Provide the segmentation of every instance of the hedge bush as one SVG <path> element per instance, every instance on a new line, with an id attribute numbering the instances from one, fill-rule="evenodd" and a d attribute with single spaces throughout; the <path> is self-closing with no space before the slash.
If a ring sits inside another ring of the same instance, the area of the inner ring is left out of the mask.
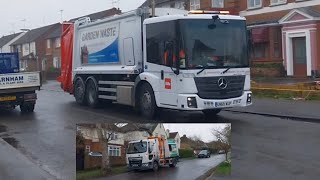
<path id="1" fill-rule="evenodd" d="M 180 158 L 187 158 L 194 157 L 194 153 L 192 149 L 179 149 L 179 152 Z"/>

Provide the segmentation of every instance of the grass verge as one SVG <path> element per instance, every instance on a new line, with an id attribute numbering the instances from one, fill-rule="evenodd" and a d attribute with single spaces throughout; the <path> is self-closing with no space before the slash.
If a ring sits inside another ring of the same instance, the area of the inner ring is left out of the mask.
<path id="1" fill-rule="evenodd" d="M 101 170 L 99 169 L 91 169 L 93 170 L 89 170 L 77 171 L 76 174 L 76 179 L 79 180 L 83 180 L 95 178 L 101 177 L 103 176 Z M 111 169 L 111 173 L 106 176 L 109 176 L 119 174 L 121 174 L 127 172 L 127 167 L 125 166 L 120 166 L 118 167 L 114 167 Z"/>
<path id="2" fill-rule="evenodd" d="M 315 101 L 319 101 L 320 99 L 320 91 L 316 91 L 296 90 L 289 90 L 273 89 L 253 88 L 252 90 L 253 94 L 255 97 L 264 98 L 280 99 L 295 100 L 302 100 Z"/>
<path id="3" fill-rule="evenodd" d="M 214 172 L 215 175 L 220 176 L 226 176 L 231 175 L 231 163 L 229 162 L 224 162 L 222 163 L 218 166 Z"/>

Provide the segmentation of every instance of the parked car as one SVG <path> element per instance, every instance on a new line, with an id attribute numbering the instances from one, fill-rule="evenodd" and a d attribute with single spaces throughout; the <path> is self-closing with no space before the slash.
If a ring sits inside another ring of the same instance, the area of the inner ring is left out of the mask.
<path id="1" fill-rule="evenodd" d="M 89 152 L 88 155 L 92 157 L 102 157 L 102 153 L 100 152 Z"/>
<path id="2" fill-rule="evenodd" d="M 224 150 L 220 150 L 219 149 L 218 154 L 224 154 L 226 152 Z"/>
<path id="3" fill-rule="evenodd" d="M 198 154 L 198 158 L 209 158 L 210 156 L 210 152 L 207 150 L 203 150 L 199 152 L 201 153 Z"/>

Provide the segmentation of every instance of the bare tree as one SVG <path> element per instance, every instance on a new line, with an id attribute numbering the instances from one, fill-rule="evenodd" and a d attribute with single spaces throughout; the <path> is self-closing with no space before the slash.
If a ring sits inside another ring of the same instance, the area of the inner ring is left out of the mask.
<path id="1" fill-rule="evenodd" d="M 115 134 L 119 132 L 120 132 L 120 130 L 117 126 L 117 124 L 107 123 L 109 124 L 103 124 L 99 123 L 95 125 L 97 126 L 96 127 L 99 140 L 102 146 L 102 157 L 101 170 L 103 175 L 105 175 L 109 172 L 111 171 L 110 161 L 109 158 L 108 145 L 111 140 L 115 140 Z"/>
<path id="2" fill-rule="evenodd" d="M 212 134 L 216 137 L 217 141 L 216 145 L 219 150 L 223 150 L 225 154 L 226 160 L 227 162 L 228 160 L 228 153 L 230 152 L 231 148 L 231 124 L 227 124 L 223 129 L 214 129 L 212 130 Z"/>

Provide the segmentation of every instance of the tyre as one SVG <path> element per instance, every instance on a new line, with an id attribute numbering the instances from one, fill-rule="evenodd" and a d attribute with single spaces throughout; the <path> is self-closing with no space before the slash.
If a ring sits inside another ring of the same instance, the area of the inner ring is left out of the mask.
<path id="1" fill-rule="evenodd" d="M 100 103 L 98 92 L 98 86 L 95 79 L 89 79 L 86 84 L 86 99 L 87 103 L 90 107 L 95 108 L 99 107 Z"/>
<path id="2" fill-rule="evenodd" d="M 156 172 L 157 171 L 159 170 L 159 166 L 157 161 L 154 161 L 152 170 Z"/>
<path id="3" fill-rule="evenodd" d="M 85 90 L 85 85 L 82 78 L 78 78 L 75 83 L 74 88 L 74 96 L 77 103 L 81 105 L 86 105 Z"/>
<path id="4" fill-rule="evenodd" d="M 155 98 L 154 93 L 152 87 L 148 84 L 146 83 L 141 86 L 139 96 L 139 105 L 141 114 L 148 119 L 153 119 L 156 113 L 157 107 L 155 100 Z"/>
<path id="5" fill-rule="evenodd" d="M 24 103 L 20 105 L 20 109 L 22 113 L 25 113 L 34 112 L 35 106 L 35 104 L 28 103 Z"/>
<path id="6" fill-rule="evenodd" d="M 176 167 L 177 162 L 176 158 L 175 160 L 174 158 L 172 164 L 169 164 L 170 167 Z"/>
<path id="7" fill-rule="evenodd" d="M 212 109 L 208 110 L 204 110 L 203 112 L 206 118 L 207 119 L 208 119 L 215 116 L 222 111 L 220 110 L 222 109 Z"/>

